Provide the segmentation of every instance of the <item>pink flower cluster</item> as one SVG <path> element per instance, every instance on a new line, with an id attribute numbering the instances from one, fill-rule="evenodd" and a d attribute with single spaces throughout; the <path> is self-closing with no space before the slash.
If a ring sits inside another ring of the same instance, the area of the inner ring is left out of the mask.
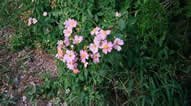
<path id="1" fill-rule="evenodd" d="M 64 40 L 59 40 L 57 43 L 57 53 L 56 57 L 65 63 L 66 63 L 68 69 L 72 70 L 74 74 L 75 73 L 76 74 L 80 72 L 78 68 L 79 63 L 80 64 L 83 64 L 85 68 L 86 68 L 91 61 L 94 63 L 98 63 L 100 62 L 101 52 L 102 50 L 103 54 L 107 54 L 111 52 L 114 48 L 115 49 L 118 51 L 122 50 L 121 49 L 121 46 L 124 45 L 124 41 L 118 38 L 115 38 L 113 42 L 107 40 L 107 37 L 111 34 L 111 30 L 104 30 L 99 27 L 94 28 L 90 33 L 94 38 L 93 37 L 93 42 L 88 45 L 89 46 L 84 46 L 84 48 L 80 50 L 79 51 L 75 50 L 75 46 L 76 46 L 81 43 L 84 39 L 83 36 L 75 35 L 73 35 L 73 29 L 77 27 L 77 21 L 73 19 L 69 19 L 64 22 L 65 27 L 63 31 L 64 36 Z"/>

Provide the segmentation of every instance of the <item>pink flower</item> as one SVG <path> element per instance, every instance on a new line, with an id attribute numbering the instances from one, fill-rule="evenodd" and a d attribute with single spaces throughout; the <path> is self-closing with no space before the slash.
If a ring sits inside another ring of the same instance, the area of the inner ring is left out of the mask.
<path id="1" fill-rule="evenodd" d="M 59 44 L 58 44 L 57 48 L 57 52 L 56 56 L 58 59 L 62 59 L 64 54 L 62 49 L 63 47 L 63 45 Z M 59 43 L 60 43 L 60 42 L 59 41 Z"/>
<path id="2" fill-rule="evenodd" d="M 64 42 L 65 46 L 69 46 L 70 45 L 70 41 L 68 37 L 65 37 Z"/>
<path id="3" fill-rule="evenodd" d="M 62 59 L 64 54 L 61 48 L 59 47 L 57 47 L 57 52 L 56 56 L 58 59 Z"/>
<path id="4" fill-rule="evenodd" d="M 111 32 L 111 30 L 100 30 L 98 34 L 97 33 L 97 37 L 101 39 L 101 40 L 105 40 L 107 37 Z"/>
<path id="5" fill-rule="evenodd" d="M 113 45 L 111 42 L 107 42 L 107 40 L 104 40 L 102 43 L 101 47 L 104 54 L 106 54 L 110 52 L 111 52 Z"/>
<path id="6" fill-rule="evenodd" d="M 77 25 L 77 21 L 73 19 L 69 19 L 64 22 L 65 28 L 75 28 Z"/>
<path id="7" fill-rule="evenodd" d="M 31 16 L 28 20 L 28 25 L 29 27 L 32 23 L 32 19 Z"/>
<path id="8" fill-rule="evenodd" d="M 74 74 L 78 74 L 80 72 L 79 69 L 75 68 L 77 69 L 74 69 L 72 70 Z"/>
<path id="9" fill-rule="evenodd" d="M 80 57 L 81 61 L 84 65 L 85 69 L 87 67 L 88 63 L 86 60 L 89 58 L 89 55 L 86 50 L 80 50 Z"/>
<path id="10" fill-rule="evenodd" d="M 28 26 L 32 26 L 30 25 L 35 24 L 38 22 L 36 18 L 34 18 L 30 17 L 28 20 Z"/>
<path id="11" fill-rule="evenodd" d="M 80 50 L 80 54 L 81 62 L 84 63 L 87 61 L 85 60 L 89 58 L 89 55 L 86 50 Z"/>
<path id="12" fill-rule="evenodd" d="M 73 70 L 77 68 L 77 63 L 73 62 L 75 61 L 69 61 L 71 62 L 67 62 L 67 68 L 71 70 Z"/>
<path id="13" fill-rule="evenodd" d="M 64 56 L 63 61 L 68 63 L 71 62 L 75 61 L 76 60 L 76 56 L 74 52 L 75 51 L 70 50 L 66 50 L 66 54 Z"/>
<path id="14" fill-rule="evenodd" d="M 63 48 L 64 46 L 64 42 L 61 40 L 60 39 L 57 43 L 57 47 Z"/>
<path id="15" fill-rule="evenodd" d="M 99 59 L 100 55 L 99 53 L 94 53 L 96 54 L 92 54 L 91 57 L 92 58 L 94 63 L 99 63 Z"/>
<path id="16" fill-rule="evenodd" d="M 101 41 L 101 39 L 97 36 L 95 36 L 93 41 L 95 45 L 97 45 L 99 48 Z"/>
<path id="17" fill-rule="evenodd" d="M 101 29 L 102 28 L 97 27 L 93 29 L 90 33 L 92 35 L 97 35 Z"/>
<path id="18" fill-rule="evenodd" d="M 64 29 L 63 32 L 65 37 L 69 37 L 72 33 L 72 29 L 68 28 L 66 29 Z"/>
<path id="19" fill-rule="evenodd" d="M 115 38 L 113 45 L 114 46 L 112 47 L 118 51 L 122 50 L 121 49 L 121 46 L 124 45 L 124 41 L 118 38 Z"/>
<path id="20" fill-rule="evenodd" d="M 73 40 L 73 44 L 78 44 L 82 42 L 83 38 L 82 36 L 75 35 Z"/>
<path id="21" fill-rule="evenodd" d="M 62 48 L 64 47 L 62 39 L 61 41 L 60 39 L 57 43 L 57 52 L 56 56 L 58 59 L 62 59 L 64 54 Z"/>
<path id="22" fill-rule="evenodd" d="M 89 46 L 90 51 L 94 54 L 98 52 L 98 46 L 95 44 L 91 43 Z"/>

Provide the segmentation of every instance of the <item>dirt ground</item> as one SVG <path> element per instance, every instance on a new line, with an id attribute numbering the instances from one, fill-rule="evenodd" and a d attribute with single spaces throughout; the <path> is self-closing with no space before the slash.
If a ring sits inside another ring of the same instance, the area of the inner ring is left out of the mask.
<path id="1" fill-rule="evenodd" d="M 0 94 L 4 94 L 8 97 L 18 101 L 23 101 L 23 97 L 24 97 L 23 93 L 28 86 L 41 84 L 43 81 L 41 76 L 45 73 L 50 73 L 52 77 L 56 77 L 57 75 L 57 71 L 56 64 L 54 60 L 54 57 L 48 54 L 41 50 L 37 50 L 25 49 L 21 51 L 14 52 L 9 49 L 9 40 L 13 35 L 14 37 L 14 30 L 10 28 L 2 28 L 4 29 L 0 29 Z M 43 102 L 41 103 L 39 102 L 41 106 L 48 104 Z M 17 103 L 18 106 L 20 106 L 24 103 Z"/>

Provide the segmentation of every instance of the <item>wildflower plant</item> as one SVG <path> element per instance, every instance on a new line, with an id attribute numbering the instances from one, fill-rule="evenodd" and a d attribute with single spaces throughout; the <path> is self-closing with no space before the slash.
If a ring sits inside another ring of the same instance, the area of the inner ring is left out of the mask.
<path id="1" fill-rule="evenodd" d="M 15 27 L 17 33 L 12 42 L 12 46 L 17 49 L 27 48 L 34 49 L 39 48 L 51 55 L 56 56 L 57 67 L 59 71 L 57 76 L 54 80 L 50 77 L 46 77 L 42 85 L 36 86 L 31 90 L 27 92 L 32 99 L 58 100 L 60 102 L 66 102 L 70 105 L 96 105 L 100 106 L 105 105 L 160 105 L 168 106 L 181 105 L 185 103 L 186 94 L 179 83 L 177 73 L 184 73 L 180 70 L 190 70 L 190 68 L 186 69 L 185 65 L 182 59 L 184 46 L 179 44 L 185 44 L 184 40 L 180 42 L 179 37 L 188 32 L 179 29 L 184 25 L 189 29 L 189 22 L 184 20 L 186 24 L 175 24 L 174 16 L 169 16 L 179 14 L 182 10 L 176 13 L 176 7 L 180 4 L 178 0 L 173 0 L 172 4 L 163 0 L 76 0 L 19 0 L 17 3 L 12 0 L 3 0 L 6 5 L 0 10 L 2 14 L 0 17 L 4 16 L 5 21 L 14 22 L 17 20 L 18 27 Z M 8 12 L 12 10 L 19 10 L 16 12 Z M 181 53 L 181 58 L 176 55 Z M 8 6 L 11 2 L 13 4 Z M 15 15 L 19 17 L 14 18 Z M 13 13 L 11 16 L 9 13 Z"/>
<path id="2" fill-rule="evenodd" d="M 93 63 L 97 64 L 98 63 L 100 62 L 100 58 L 101 58 L 103 54 L 106 55 L 112 52 L 113 49 L 117 49 L 115 50 L 119 51 L 121 50 L 121 46 L 124 45 L 124 41 L 123 40 L 119 38 L 115 38 L 114 41 L 110 41 L 107 39 L 109 35 L 110 37 L 111 35 L 111 30 L 106 30 L 99 28 L 101 27 L 96 27 L 89 33 L 89 37 L 93 37 L 93 41 L 89 41 L 89 44 L 87 45 L 84 44 L 81 49 L 77 49 L 79 44 L 82 43 L 83 43 L 84 37 L 76 34 L 75 29 L 77 27 L 78 23 L 76 20 L 72 19 L 69 19 L 64 22 L 64 27 L 63 31 L 64 39 L 57 42 L 57 52 L 56 57 L 67 65 L 67 68 L 76 74 L 80 72 L 78 65 L 80 65 L 82 64 L 84 68 L 86 68 Z"/>

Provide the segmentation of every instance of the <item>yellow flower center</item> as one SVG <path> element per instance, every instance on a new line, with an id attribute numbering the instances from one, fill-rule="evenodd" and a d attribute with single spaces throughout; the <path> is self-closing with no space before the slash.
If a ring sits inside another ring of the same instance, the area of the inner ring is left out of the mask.
<path id="1" fill-rule="evenodd" d="M 71 24 L 73 27 L 75 24 L 75 22 L 72 21 Z"/>
<path id="2" fill-rule="evenodd" d="M 103 47 L 103 49 L 108 49 L 109 47 L 106 43 Z"/>
<path id="3" fill-rule="evenodd" d="M 72 54 L 69 54 L 69 57 L 72 57 Z"/>
<path id="4" fill-rule="evenodd" d="M 86 54 L 84 53 L 82 53 L 81 57 L 84 58 L 86 57 Z"/>

